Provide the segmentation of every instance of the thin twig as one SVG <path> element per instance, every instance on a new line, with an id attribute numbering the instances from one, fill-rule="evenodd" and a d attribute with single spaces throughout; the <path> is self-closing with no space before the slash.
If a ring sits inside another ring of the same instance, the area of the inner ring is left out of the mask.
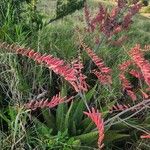
<path id="1" fill-rule="evenodd" d="M 130 108 L 123 111 L 111 118 L 105 121 L 104 124 L 106 125 L 112 121 L 113 121 L 118 118 L 122 115 L 132 110 L 133 110 L 142 105 L 146 105 L 146 104 L 150 103 L 150 99 L 146 100 L 144 100 L 136 105 L 135 104 L 132 108 L 131 106 Z M 145 108 L 144 107 L 144 109 L 145 109 Z"/>

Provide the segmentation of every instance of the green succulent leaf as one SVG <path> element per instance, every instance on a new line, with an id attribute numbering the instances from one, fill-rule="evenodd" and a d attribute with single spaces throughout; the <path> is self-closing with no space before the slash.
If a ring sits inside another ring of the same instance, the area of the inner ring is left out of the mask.
<path id="1" fill-rule="evenodd" d="M 73 137 L 76 139 L 78 139 L 83 143 L 92 143 L 97 140 L 98 136 L 98 131 L 93 131 L 95 132 L 92 132 L 84 134 L 77 136 Z"/>

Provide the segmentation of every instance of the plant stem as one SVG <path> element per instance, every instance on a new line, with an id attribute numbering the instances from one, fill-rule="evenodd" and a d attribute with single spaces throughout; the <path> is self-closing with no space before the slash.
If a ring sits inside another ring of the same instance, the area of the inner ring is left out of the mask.
<path id="1" fill-rule="evenodd" d="M 132 107 L 130 107 L 130 108 L 125 110 L 121 112 L 115 116 L 111 118 L 104 122 L 105 126 L 106 125 L 112 121 L 113 121 L 118 118 L 122 115 L 130 111 L 135 109 L 140 106 L 144 105 L 144 107 L 141 109 L 139 109 L 141 110 L 133 114 L 136 115 L 134 114 L 136 114 L 143 110 L 144 108 L 145 110 L 145 106 L 148 105 L 150 104 L 150 99 L 147 100 L 144 100 L 136 105 Z M 132 115 L 129 117 L 132 117 L 133 115 L 132 113 Z"/>

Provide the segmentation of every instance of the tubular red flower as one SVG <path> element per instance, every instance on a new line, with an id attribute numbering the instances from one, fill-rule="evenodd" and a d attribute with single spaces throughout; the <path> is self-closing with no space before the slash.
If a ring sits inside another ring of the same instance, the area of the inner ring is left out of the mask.
<path id="1" fill-rule="evenodd" d="M 111 36 L 115 34 L 120 33 L 122 31 L 122 27 L 120 26 L 116 26 L 112 32 L 111 31 Z"/>
<path id="2" fill-rule="evenodd" d="M 119 66 L 119 70 L 123 72 L 126 71 L 127 71 L 127 70 L 132 63 L 132 61 L 130 60 L 126 60 L 128 61 L 125 61 L 121 64 Z"/>
<path id="3" fill-rule="evenodd" d="M 126 92 L 128 95 L 128 97 L 129 95 L 134 102 L 136 100 L 136 96 L 134 92 L 132 90 L 132 86 L 130 82 L 128 81 L 123 73 L 119 74 L 119 77 L 122 84 L 123 91 L 127 91 Z"/>
<path id="4" fill-rule="evenodd" d="M 140 138 L 143 139 L 150 139 L 150 134 L 146 135 L 141 135 Z"/>
<path id="5" fill-rule="evenodd" d="M 87 30 L 89 31 L 89 32 L 94 30 L 94 28 L 95 28 L 91 22 L 91 18 L 89 9 L 87 5 L 87 3 L 85 3 L 84 7 L 85 19 L 88 26 Z"/>
<path id="6" fill-rule="evenodd" d="M 140 8 L 141 10 L 142 4 L 143 3 L 138 3 L 134 4 L 134 5 L 130 7 L 130 11 L 132 15 L 135 15 L 138 11 L 139 13 Z"/>
<path id="7" fill-rule="evenodd" d="M 105 19 L 106 14 L 106 10 L 100 3 L 99 8 L 99 10 L 95 17 L 91 20 L 91 24 L 92 24 L 94 28 L 93 30 L 93 32 L 96 26 L 97 25 L 101 25 L 103 20 Z"/>
<path id="8" fill-rule="evenodd" d="M 102 73 L 107 73 L 105 72 L 110 73 L 111 73 L 111 69 L 108 67 L 106 67 L 102 59 L 97 56 L 93 51 L 93 50 L 89 48 L 86 44 L 82 42 L 81 45 L 84 49 L 95 64 Z"/>
<path id="9" fill-rule="evenodd" d="M 142 73 L 146 83 L 147 83 L 148 86 L 150 86 L 150 63 L 146 60 L 145 59 L 143 54 L 140 49 L 140 45 L 136 45 L 134 48 L 133 47 L 129 53 L 131 57 L 134 62 L 140 69 Z"/>
<path id="10" fill-rule="evenodd" d="M 139 80 L 143 78 L 142 74 L 139 72 L 133 69 L 130 71 L 129 72 L 130 74 L 135 77 L 139 79 Z"/>
<path id="11" fill-rule="evenodd" d="M 88 85 L 85 80 L 86 80 L 87 77 L 86 76 L 82 74 L 82 70 L 84 67 L 81 61 L 77 59 L 77 60 L 72 61 L 72 64 L 73 68 L 74 68 L 78 71 L 76 75 L 78 79 L 78 85 L 79 89 L 82 89 L 84 91 L 88 91 Z"/>
<path id="12" fill-rule="evenodd" d="M 86 46 L 86 44 L 82 42 L 81 45 L 84 49 L 95 64 L 98 68 L 99 70 L 100 71 L 94 70 L 93 72 L 97 77 L 101 83 L 106 84 L 111 84 L 112 82 L 111 73 L 111 69 L 108 67 L 106 67 L 102 59 L 97 56 L 93 51 L 93 50 Z"/>
<path id="13" fill-rule="evenodd" d="M 103 143 L 104 137 L 104 124 L 101 114 L 97 111 L 99 110 L 95 110 L 93 107 L 92 110 L 89 112 L 84 112 L 84 114 L 86 114 L 95 124 L 98 130 L 99 136 L 98 141 L 98 145 L 99 149 L 102 149 L 104 145 Z"/>
<path id="14" fill-rule="evenodd" d="M 113 105 L 111 109 L 110 107 L 110 113 L 112 113 L 118 111 L 122 111 L 127 109 L 131 107 L 128 103 L 128 105 L 122 104 L 116 104 L 118 105 Z"/>
<path id="15" fill-rule="evenodd" d="M 89 32 L 93 32 L 97 29 L 101 32 L 102 32 L 105 37 L 108 38 L 112 38 L 112 36 L 122 31 L 123 30 L 127 29 L 132 22 L 132 17 L 138 12 L 141 7 L 141 4 L 139 3 L 134 2 L 132 6 L 130 7 L 129 8 L 127 4 L 126 6 L 126 1 L 124 0 L 118 0 L 117 3 L 118 5 L 111 9 L 113 10 L 109 11 L 109 9 L 106 9 L 101 3 L 98 10 L 94 16 L 90 15 L 90 12 L 87 6 L 87 3 L 85 3 L 85 18 L 88 25 L 88 30 Z M 122 38 L 117 41 L 118 42 L 111 43 L 117 45 L 122 43 L 124 40 L 124 38 Z M 122 19 L 118 19 L 121 15 Z"/>
<path id="16" fill-rule="evenodd" d="M 120 65 L 119 66 L 120 71 L 121 71 L 119 75 L 119 78 L 122 84 L 123 91 L 126 91 L 127 95 L 130 96 L 133 101 L 137 100 L 136 99 L 136 96 L 132 89 L 132 85 L 131 84 L 127 79 L 125 76 L 125 72 L 129 69 L 127 68 L 133 63 L 130 61 L 126 61 L 124 62 Z"/>
<path id="17" fill-rule="evenodd" d="M 95 70 L 93 72 L 96 76 L 98 79 L 100 83 L 105 84 L 112 84 L 112 80 L 111 75 L 107 74 L 109 75 L 105 74 L 102 74 L 102 73 Z"/>
<path id="18" fill-rule="evenodd" d="M 128 81 L 123 73 L 121 73 L 120 75 L 119 73 L 119 78 L 122 83 L 123 90 L 130 89 L 132 88 L 132 86 L 130 82 Z"/>
<path id="19" fill-rule="evenodd" d="M 127 29 L 132 21 L 132 15 L 129 11 L 129 13 L 125 15 L 123 20 L 122 27 L 125 29 Z"/>
<path id="20" fill-rule="evenodd" d="M 40 64 L 44 64 L 46 66 L 50 69 L 52 70 L 57 74 L 61 76 L 66 80 L 73 86 L 76 91 L 76 92 L 88 90 L 85 88 L 82 89 L 82 86 L 77 86 L 81 83 L 79 83 L 81 80 L 82 79 L 78 80 L 77 74 L 80 72 L 74 68 L 73 68 L 68 64 L 67 64 L 62 60 L 58 58 L 53 57 L 52 55 L 48 55 L 44 54 L 44 55 L 31 49 L 26 49 L 19 46 L 11 45 L 5 43 L 1 43 L 3 44 L 0 44 L 0 47 L 6 49 L 11 50 L 9 51 L 14 52 L 16 53 L 27 57 L 32 59 Z M 85 77 L 84 75 L 80 73 L 82 77 L 86 78 Z"/>
<path id="21" fill-rule="evenodd" d="M 38 108 L 44 108 L 49 107 L 47 108 L 52 108 L 62 103 L 66 103 L 72 100 L 74 98 L 72 97 L 68 99 L 66 99 L 66 97 L 61 98 L 60 95 L 61 94 L 56 94 L 58 95 L 53 96 L 50 102 L 48 99 L 44 100 L 46 99 L 39 100 L 41 101 L 37 100 L 39 101 L 33 100 L 32 100 L 24 105 L 25 108 L 28 109 L 34 110 Z"/>
<path id="22" fill-rule="evenodd" d="M 134 90 L 126 90 L 127 94 L 130 96 L 133 101 L 135 101 L 137 98 L 135 94 L 136 93 L 132 91 Z"/>

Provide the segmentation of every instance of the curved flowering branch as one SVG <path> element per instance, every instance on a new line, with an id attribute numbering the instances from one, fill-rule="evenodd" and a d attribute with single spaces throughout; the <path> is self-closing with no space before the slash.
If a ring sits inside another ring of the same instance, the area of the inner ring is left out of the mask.
<path id="1" fill-rule="evenodd" d="M 104 137 L 104 124 L 101 114 L 97 111 L 99 110 L 95 110 L 93 107 L 92 110 L 89 112 L 84 112 L 84 114 L 86 114 L 95 124 L 98 130 L 99 136 L 98 141 L 98 145 L 99 149 L 102 149 L 104 145 L 103 143 Z"/>
<path id="2" fill-rule="evenodd" d="M 85 43 L 81 42 L 81 45 L 83 48 L 87 53 L 92 60 L 98 68 L 100 71 L 100 72 L 96 70 L 93 71 L 93 72 L 97 77 L 101 83 L 107 84 L 111 84 L 112 82 L 111 73 L 111 69 L 108 67 L 106 67 L 102 59 L 95 54 L 92 49 L 89 48 Z"/>
<path id="3" fill-rule="evenodd" d="M 140 80 L 141 79 L 143 78 L 143 75 L 139 72 L 133 69 L 130 71 L 129 70 L 129 74 L 130 74 L 134 77 Z"/>
<path id="4" fill-rule="evenodd" d="M 123 90 L 125 90 L 128 95 L 133 99 L 131 100 L 136 100 L 136 96 L 133 90 L 133 88 L 131 84 L 127 79 L 125 76 L 125 73 L 128 73 L 139 80 L 145 79 L 144 80 L 149 87 L 150 87 L 150 62 L 144 58 L 144 55 L 142 50 L 140 46 L 141 45 L 136 45 L 136 46 L 132 48 L 129 52 L 129 54 L 132 60 L 129 60 L 122 63 L 119 67 L 120 72 L 119 76 L 120 80 L 122 83 Z M 139 89 L 144 99 L 150 98 L 148 97 L 150 96 L 141 89 Z M 136 67 L 136 69 L 130 69 L 129 71 L 129 66 L 131 66 L 132 65 Z"/>
<path id="5" fill-rule="evenodd" d="M 103 74 L 100 72 L 96 70 L 91 71 L 95 74 L 101 84 L 105 85 L 106 84 L 112 84 L 112 80 L 111 75 L 107 74 L 109 75 L 105 74 Z"/>
<path id="6" fill-rule="evenodd" d="M 32 59 L 40 64 L 44 64 L 46 66 L 50 69 L 52 70 L 57 74 L 61 76 L 66 80 L 73 86 L 76 91 L 76 92 L 83 91 L 87 91 L 87 89 L 81 86 L 79 86 L 81 79 L 79 81 L 77 74 L 80 72 L 74 68 L 70 67 L 70 65 L 65 63 L 64 61 L 51 55 L 44 54 L 44 55 L 39 52 L 35 52 L 34 50 L 30 49 L 26 49 L 19 46 L 6 44 L 7 43 L 0 43 L 0 48 L 5 49 L 6 49 L 17 54 L 21 54 L 22 55 Z M 86 77 L 83 75 L 82 75 L 82 76 Z M 81 75 L 81 72 L 80 73 Z"/>
<path id="7" fill-rule="evenodd" d="M 90 22 L 91 22 L 91 20 L 90 16 L 91 18 L 90 14 L 89 9 L 86 2 L 85 1 L 84 7 L 85 19 L 88 26 L 88 30 L 87 28 L 88 31 L 93 30 L 93 28 L 94 28 Z"/>
<path id="8" fill-rule="evenodd" d="M 128 71 L 129 66 L 132 64 L 132 61 L 128 60 L 129 61 L 126 61 L 119 65 L 120 75 L 119 73 L 119 78 L 122 84 L 123 91 L 126 91 L 127 95 L 130 96 L 133 101 L 135 101 L 137 99 L 135 94 L 133 90 L 132 91 L 132 86 L 130 82 L 129 83 L 129 79 L 128 81 L 125 75 L 126 71 Z"/>
<path id="9" fill-rule="evenodd" d="M 122 111 L 127 109 L 131 107 L 128 103 L 127 105 L 125 104 L 116 104 L 118 105 L 114 105 L 109 109 L 110 113 L 112 113 L 116 111 Z"/>
<path id="10" fill-rule="evenodd" d="M 140 45 L 136 45 L 134 48 L 133 47 L 129 53 L 131 57 L 134 62 L 140 69 L 144 78 L 146 83 L 147 83 L 148 86 L 150 86 L 150 65 L 149 61 L 147 61 L 144 57 L 144 55 L 141 50 Z"/>
<path id="11" fill-rule="evenodd" d="M 47 100 L 49 99 L 44 100 L 46 99 L 39 100 L 41 101 L 37 100 L 39 101 L 33 100 L 32 100 L 24 105 L 25 108 L 28 109 L 34 110 L 38 108 L 48 108 L 46 107 L 51 108 L 52 108 L 62 103 L 66 103 L 72 100 L 74 98 L 72 97 L 68 99 L 66 99 L 66 97 L 61 98 L 60 95 L 60 93 L 52 97 L 51 101 Z"/>
<path id="12" fill-rule="evenodd" d="M 83 74 L 82 75 L 82 70 L 84 67 L 81 61 L 82 60 L 77 59 L 73 61 L 72 62 L 72 67 L 78 71 L 76 75 L 78 79 L 79 83 L 78 81 L 78 85 L 79 89 L 82 89 L 82 91 L 88 91 L 88 89 L 89 85 L 87 84 L 85 80 L 86 80 L 87 77 Z"/>

